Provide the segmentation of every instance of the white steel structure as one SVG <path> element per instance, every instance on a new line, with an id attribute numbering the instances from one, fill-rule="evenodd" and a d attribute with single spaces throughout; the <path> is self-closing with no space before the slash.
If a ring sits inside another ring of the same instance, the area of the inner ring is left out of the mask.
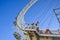
<path id="1" fill-rule="evenodd" d="M 32 0 L 20 11 L 15 22 L 14 21 L 15 26 L 19 29 L 17 30 L 22 30 L 23 32 L 22 26 L 26 25 L 25 24 L 24 17 L 25 13 L 29 10 L 29 8 L 37 2 L 37 0 Z"/>

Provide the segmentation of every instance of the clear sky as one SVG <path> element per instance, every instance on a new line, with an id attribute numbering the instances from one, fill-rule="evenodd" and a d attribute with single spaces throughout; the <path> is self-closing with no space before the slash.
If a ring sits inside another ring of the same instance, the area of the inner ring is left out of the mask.
<path id="1" fill-rule="evenodd" d="M 31 23 L 35 21 L 39 21 L 40 25 L 40 28 L 45 30 L 47 28 L 54 30 L 54 29 L 58 29 L 59 25 L 59 24 L 53 11 L 53 9 L 60 7 L 60 0 L 38 0 L 38 2 L 29 9 L 25 16 L 25 19 L 26 23 Z M 15 27 L 13 24 L 14 21 L 16 16 L 17 16 L 18 12 L 22 10 L 21 9 L 31 0 L 0 0 L 0 40 L 16 40 L 13 35 L 13 33 L 15 32 L 14 29 L 15 31 L 14 27 Z"/>

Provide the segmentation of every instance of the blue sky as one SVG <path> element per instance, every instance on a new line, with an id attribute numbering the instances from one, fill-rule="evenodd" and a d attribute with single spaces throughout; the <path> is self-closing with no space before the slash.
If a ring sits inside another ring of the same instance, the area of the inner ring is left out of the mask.
<path id="1" fill-rule="evenodd" d="M 25 16 L 25 20 L 27 24 L 28 22 L 30 24 L 35 21 L 39 21 L 40 25 L 40 28 L 45 30 L 47 28 L 54 30 L 54 29 L 58 29 L 59 28 L 59 24 L 53 11 L 54 8 L 56 8 L 60 7 L 60 0 L 38 0 L 38 2 L 29 9 Z M 16 40 L 13 35 L 14 31 L 15 33 L 15 27 L 14 29 L 15 25 L 14 27 L 13 23 L 15 21 L 15 17 L 16 17 L 19 11 L 21 11 L 21 9 L 31 0 L 0 0 L 0 40 Z"/>

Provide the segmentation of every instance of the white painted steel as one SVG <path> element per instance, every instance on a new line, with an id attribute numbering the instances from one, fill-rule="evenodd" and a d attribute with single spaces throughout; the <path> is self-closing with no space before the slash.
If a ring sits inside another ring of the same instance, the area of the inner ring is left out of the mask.
<path id="1" fill-rule="evenodd" d="M 22 27 L 22 25 L 23 27 L 25 23 L 24 18 L 25 13 L 29 10 L 29 8 L 37 2 L 37 0 L 32 0 L 20 11 L 16 19 L 16 25 L 15 25 L 18 29 L 19 30 L 23 30 Z"/>

